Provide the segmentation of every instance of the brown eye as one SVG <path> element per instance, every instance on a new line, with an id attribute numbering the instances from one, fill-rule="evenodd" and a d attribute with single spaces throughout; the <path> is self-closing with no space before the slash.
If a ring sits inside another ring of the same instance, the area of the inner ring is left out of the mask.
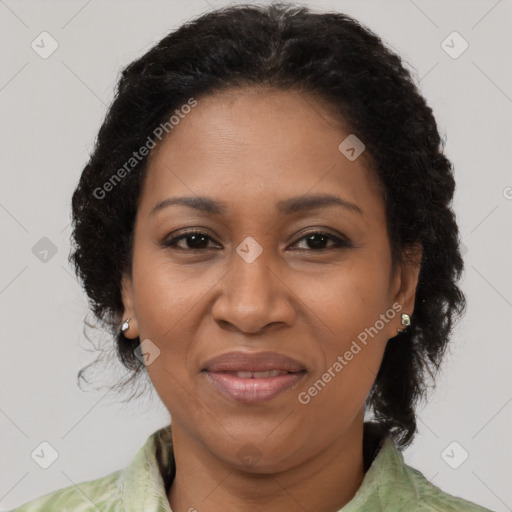
<path id="1" fill-rule="evenodd" d="M 169 240 L 163 242 L 164 247 L 175 247 L 181 250 L 191 250 L 191 251 L 207 249 L 208 243 L 212 238 L 206 234 L 198 231 L 191 231 L 180 235 Z M 185 241 L 185 246 L 178 244 L 183 241 Z"/>
<path id="2" fill-rule="evenodd" d="M 314 251 L 320 251 L 337 248 L 344 247 L 350 247 L 350 243 L 346 240 L 324 232 L 311 232 L 298 240 L 295 245 L 300 242 L 304 240 L 308 247 Z M 329 241 L 333 241 L 334 245 L 329 246 L 331 247 L 326 247 L 326 245 Z"/>
<path id="3" fill-rule="evenodd" d="M 317 232 L 311 232 L 300 238 L 294 245 L 296 245 L 304 240 L 307 245 L 306 249 L 296 249 L 299 250 L 309 250 L 313 252 L 319 252 L 338 248 L 351 247 L 350 242 L 346 239 L 338 237 L 329 233 L 316 231 Z M 209 249 L 208 242 L 214 240 L 208 235 L 199 231 L 190 231 L 179 235 L 168 240 L 163 241 L 161 245 L 184 251 L 199 251 Z M 329 241 L 332 244 L 329 246 Z"/>

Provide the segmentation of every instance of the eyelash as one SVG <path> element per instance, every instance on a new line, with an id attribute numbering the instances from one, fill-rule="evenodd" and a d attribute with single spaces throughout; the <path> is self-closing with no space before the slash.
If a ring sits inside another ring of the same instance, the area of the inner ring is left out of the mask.
<path id="1" fill-rule="evenodd" d="M 294 245 L 312 235 L 318 235 L 329 239 L 335 242 L 334 246 L 321 249 L 298 249 L 301 250 L 305 250 L 309 252 L 314 252 L 321 253 L 333 249 L 348 248 L 352 246 L 348 240 L 343 238 L 338 237 L 323 231 L 312 231 L 305 234 L 294 243 Z M 185 249 L 177 246 L 178 242 L 191 236 L 203 236 L 210 240 L 214 240 L 210 236 L 203 232 L 196 230 L 185 232 L 175 237 L 168 240 L 164 240 L 160 245 L 164 246 L 164 247 L 187 252 L 200 252 L 209 250 L 208 248 L 196 249 L 193 248 L 189 249 Z"/>

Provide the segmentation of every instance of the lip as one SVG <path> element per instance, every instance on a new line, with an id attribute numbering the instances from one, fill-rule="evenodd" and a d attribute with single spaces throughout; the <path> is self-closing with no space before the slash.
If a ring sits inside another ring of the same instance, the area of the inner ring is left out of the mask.
<path id="1" fill-rule="evenodd" d="M 229 398 L 241 403 L 250 404 L 262 403 L 270 400 L 282 393 L 297 386 L 299 382 L 306 374 L 306 367 L 296 360 L 278 353 L 272 352 L 249 353 L 240 351 L 222 354 L 207 361 L 203 370 L 209 383 L 218 391 Z M 240 377 L 236 372 L 264 372 L 274 370 L 283 373 L 275 376 L 264 376 Z"/>
<path id="2" fill-rule="evenodd" d="M 252 352 L 235 351 L 222 354 L 206 361 L 203 370 L 210 372 L 229 372 L 248 371 L 255 372 L 273 370 L 281 370 L 291 372 L 299 372 L 305 370 L 305 366 L 298 361 L 285 355 L 274 352 Z"/>

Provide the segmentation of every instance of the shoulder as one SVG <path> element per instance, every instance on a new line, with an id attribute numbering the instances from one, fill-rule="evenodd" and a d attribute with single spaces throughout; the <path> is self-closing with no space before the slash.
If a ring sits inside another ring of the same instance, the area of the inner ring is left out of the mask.
<path id="1" fill-rule="evenodd" d="M 115 512 L 123 510 L 121 493 L 118 484 L 121 469 L 103 477 L 56 490 L 14 509 L 9 512 L 53 512 L 58 510 L 60 512 L 84 512 L 101 510 L 105 512 Z"/>
<path id="2" fill-rule="evenodd" d="M 161 470 L 171 476 L 170 470 L 174 467 L 171 460 L 171 452 L 169 443 L 170 425 L 155 432 L 148 437 L 145 443 L 134 456 L 128 466 L 99 478 L 75 484 L 59 489 L 27 503 L 9 512 L 119 512 L 124 512 L 128 504 L 131 510 L 157 510 L 159 505 L 168 503 Z"/>
<path id="3" fill-rule="evenodd" d="M 488 509 L 459 497 L 455 496 L 444 491 L 425 478 L 421 472 L 409 466 L 404 464 L 404 477 L 409 481 L 414 497 L 410 507 L 405 506 L 403 512 L 415 511 L 428 512 L 493 512 Z"/>
<path id="4" fill-rule="evenodd" d="M 386 436 L 381 443 L 378 453 L 368 471 L 358 497 L 355 501 L 359 508 L 348 509 L 347 512 L 354 510 L 366 510 L 371 507 L 365 505 L 379 506 L 381 511 L 420 512 L 493 512 L 488 509 L 457 496 L 447 493 L 431 482 L 418 470 L 405 463 L 403 454 L 390 436 Z"/>

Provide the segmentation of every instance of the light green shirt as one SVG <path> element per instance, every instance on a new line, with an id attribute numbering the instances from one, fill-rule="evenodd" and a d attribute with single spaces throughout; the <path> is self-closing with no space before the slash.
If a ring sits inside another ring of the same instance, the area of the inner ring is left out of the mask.
<path id="1" fill-rule="evenodd" d="M 166 483 L 168 489 L 175 470 L 170 431 L 169 426 L 154 432 L 135 456 L 129 466 L 103 477 L 54 491 L 11 511 L 17 512 L 172 512 L 167 498 Z M 428 481 L 420 472 L 405 464 L 403 456 L 391 437 L 385 437 L 381 442 L 376 455 L 367 471 L 360 487 L 350 502 L 338 512 L 490 512 L 489 510 L 460 498 L 446 493 Z M 206 510 L 200 502 L 194 505 L 199 510 Z M 189 510 L 194 511 L 193 505 Z"/>

